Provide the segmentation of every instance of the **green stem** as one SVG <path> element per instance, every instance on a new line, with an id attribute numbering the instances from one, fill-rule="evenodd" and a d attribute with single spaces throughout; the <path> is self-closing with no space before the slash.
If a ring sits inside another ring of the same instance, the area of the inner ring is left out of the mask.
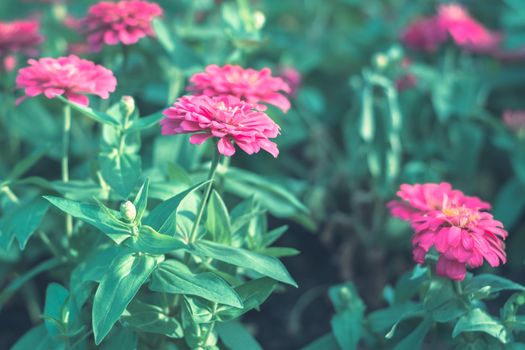
<path id="1" fill-rule="evenodd" d="M 199 208 L 198 214 L 191 231 L 189 239 L 189 243 L 195 242 L 198 230 L 199 225 L 203 215 L 204 210 L 208 201 L 214 182 L 216 173 L 220 159 L 220 154 L 215 150 L 213 159 L 211 165 L 208 177 L 209 182 L 206 188 L 205 194 Z"/>
<path id="2" fill-rule="evenodd" d="M 20 202 L 18 198 L 12 191 L 8 186 L 5 186 L 1 188 L 1 191 L 4 192 L 9 199 L 10 200 L 15 204 L 20 204 Z"/>
<path id="3" fill-rule="evenodd" d="M 211 335 L 215 325 L 215 321 L 212 321 L 203 339 L 204 340 L 202 345 L 206 348 L 207 343 L 210 336 Z M 213 303 L 212 312 L 212 317 L 214 317 L 217 310 L 217 303 Z"/>
<path id="4" fill-rule="evenodd" d="M 65 104 L 63 111 L 63 127 L 62 154 L 61 165 L 62 181 L 65 183 L 69 182 L 69 149 L 71 129 L 71 108 L 69 104 Z M 67 236 L 70 237 L 72 236 L 73 228 L 73 223 L 72 216 L 68 214 L 66 217 L 66 223 L 65 227 Z"/>
<path id="5" fill-rule="evenodd" d="M 458 296 L 462 296 L 463 294 L 463 290 L 462 288 L 461 281 L 455 281 L 454 283 Z"/>

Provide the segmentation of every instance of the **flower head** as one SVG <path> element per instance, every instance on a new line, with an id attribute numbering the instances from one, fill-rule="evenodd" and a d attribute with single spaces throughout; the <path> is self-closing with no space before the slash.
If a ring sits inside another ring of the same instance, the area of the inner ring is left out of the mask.
<path id="1" fill-rule="evenodd" d="M 273 105 L 285 112 L 290 108 L 290 103 L 287 97 L 280 92 L 291 93 L 289 85 L 282 79 L 278 77 L 272 77 L 270 68 L 265 68 L 261 70 L 255 70 L 250 68 L 246 69 L 236 65 L 226 65 L 222 67 L 215 65 L 208 65 L 204 72 L 198 73 L 191 77 L 190 81 L 193 85 L 188 88 L 190 91 L 209 96 L 230 95 L 235 96 L 250 103 L 257 103 L 261 102 Z"/>
<path id="2" fill-rule="evenodd" d="M 476 197 L 465 196 L 460 190 L 455 190 L 447 183 L 433 184 L 402 185 L 398 195 L 404 202 L 389 202 L 392 215 L 411 222 L 414 233 L 412 240 L 414 260 L 420 264 L 424 263 L 426 255 L 432 247 L 440 254 L 436 268 L 437 274 L 455 280 L 463 280 L 466 273 L 466 267 L 473 268 L 481 266 L 485 260 L 493 267 L 506 262 L 505 247 L 503 240 L 507 237 L 507 233 L 503 228 L 502 223 L 494 219 L 492 215 L 484 210 L 489 209 L 490 205 Z"/>
<path id="3" fill-rule="evenodd" d="M 114 91 L 117 83 L 113 73 L 109 70 L 88 60 L 81 59 L 71 54 L 70 56 L 57 58 L 42 58 L 38 60 L 31 59 L 28 61 L 29 66 L 19 70 L 16 81 L 18 89 L 24 89 L 27 96 L 31 97 L 43 94 L 48 98 L 53 98 L 59 95 L 62 95 L 71 101 L 87 106 L 90 102 L 86 94 L 93 94 L 105 99 L 109 98 L 109 93 Z"/>
<path id="4" fill-rule="evenodd" d="M 0 56 L 4 56 L 16 53 L 21 53 L 29 56 L 33 56 L 38 54 L 37 46 L 43 41 L 43 38 L 39 32 L 39 22 L 35 20 L 20 20 L 22 21 L 6 22 L 0 22 Z"/>
<path id="5" fill-rule="evenodd" d="M 416 20 L 407 27 L 402 35 L 402 41 L 409 47 L 418 50 L 431 52 L 434 51 L 447 40 L 447 32 L 439 25 L 437 20 L 433 17 L 429 18 L 425 17 Z"/>
<path id="6" fill-rule="evenodd" d="M 151 23 L 154 18 L 161 15 L 163 11 L 158 4 L 140 0 L 130 0 L 128 1 L 111 2 L 103 1 L 98 3 L 90 7 L 87 15 L 83 20 L 84 31 L 88 36 L 88 42 L 94 51 L 99 51 L 104 44 L 109 45 L 116 45 L 120 43 L 126 45 L 136 44 L 140 39 L 146 36 L 151 36 L 154 34 Z"/>
<path id="7" fill-rule="evenodd" d="M 500 35 L 489 30 L 469 15 L 467 10 L 457 4 L 448 4 L 439 6 L 437 18 L 438 25 L 449 34 L 456 44 L 469 50 L 477 52 L 487 52 L 495 50 L 499 45 L 501 39 Z"/>
<path id="8" fill-rule="evenodd" d="M 280 130 L 279 126 L 268 116 L 264 113 L 265 107 L 245 102 L 234 96 L 223 96 L 211 97 L 204 95 L 197 96 L 186 96 L 179 98 L 175 104 L 163 112 L 166 118 L 161 121 L 163 135 L 191 133 L 190 142 L 194 144 L 200 144 L 212 137 L 219 138 L 217 145 L 219 153 L 230 156 L 236 152 L 233 142 L 248 154 L 258 153 L 261 148 L 276 157 L 279 152 L 276 144 L 268 139 L 278 137 Z"/>
<path id="9" fill-rule="evenodd" d="M 408 221 L 412 220 L 414 215 L 421 215 L 432 210 L 438 210 L 450 203 L 460 206 L 465 205 L 474 209 L 487 210 L 491 208 L 490 204 L 478 198 L 464 195 L 461 191 L 453 189 L 450 183 L 443 182 L 438 184 L 434 183 L 418 184 L 411 185 L 407 184 L 402 184 L 396 195 L 403 201 L 392 201 L 388 203 L 392 216 Z"/>

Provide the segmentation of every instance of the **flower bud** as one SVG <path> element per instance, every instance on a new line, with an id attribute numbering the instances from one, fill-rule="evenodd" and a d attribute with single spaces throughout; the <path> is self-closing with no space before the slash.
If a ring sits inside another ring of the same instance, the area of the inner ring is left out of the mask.
<path id="1" fill-rule="evenodd" d="M 136 214 L 136 209 L 134 204 L 130 201 L 126 201 L 121 204 L 120 208 L 120 212 L 123 219 L 128 222 L 132 222 L 135 218 L 137 213 Z"/>
<path id="2" fill-rule="evenodd" d="M 127 118 L 134 112 L 135 108 L 135 102 L 132 96 L 123 96 L 120 102 L 120 106 L 122 113 L 126 119 Z"/>

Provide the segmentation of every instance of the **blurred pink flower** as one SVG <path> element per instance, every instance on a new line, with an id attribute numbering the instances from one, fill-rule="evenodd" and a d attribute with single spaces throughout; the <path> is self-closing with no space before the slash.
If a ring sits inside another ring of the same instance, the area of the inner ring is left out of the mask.
<path id="1" fill-rule="evenodd" d="M 61 95 L 73 102 L 86 106 L 90 103 L 86 94 L 92 94 L 97 95 L 104 99 L 109 98 L 109 93 L 115 91 L 117 82 L 112 72 L 104 67 L 87 60 L 82 59 L 71 54 L 70 56 L 57 58 L 42 58 L 38 60 L 31 59 L 28 61 L 29 66 L 19 70 L 16 81 L 18 89 L 24 89 L 26 96 L 32 97 L 43 94 L 48 98 L 52 98 Z M 26 97 L 23 97 L 16 102 L 20 102 Z"/>
<path id="2" fill-rule="evenodd" d="M 153 19 L 158 16 L 162 15 L 163 11 L 158 4 L 140 0 L 128 0 L 130 1 L 108 2 L 100 2 L 90 7 L 87 15 L 83 20 L 83 25 L 84 31 L 88 36 L 88 42 L 94 51 L 99 51 L 104 44 L 109 45 L 116 45 L 120 43 L 124 45 L 129 45 L 137 43 L 140 39 L 146 36 L 153 36 L 154 34 L 151 24 Z"/>
<path id="3" fill-rule="evenodd" d="M 282 79 L 278 77 L 272 77 L 270 68 L 265 68 L 259 71 L 251 68 L 245 69 L 236 65 L 226 65 L 222 67 L 215 65 L 210 65 L 206 67 L 205 71 L 194 75 L 189 79 L 192 84 L 187 90 L 200 94 L 209 96 L 232 95 L 250 103 L 257 103 L 261 102 L 270 104 L 280 108 L 283 112 L 287 112 L 290 107 L 290 103 L 287 97 L 279 91 L 290 93 L 292 88 Z"/>
<path id="4" fill-rule="evenodd" d="M 454 190 L 450 184 L 446 183 L 434 184 L 435 183 L 402 185 L 397 195 L 404 201 L 393 201 L 389 203 L 392 215 L 406 221 L 410 221 L 415 233 L 412 239 L 413 251 L 413 256 L 416 263 L 423 264 L 426 255 L 433 246 L 440 255 L 436 269 L 439 275 L 455 280 L 463 280 L 466 273 L 466 267 L 475 268 L 483 264 L 484 259 L 493 267 L 506 262 L 503 240 L 507 237 L 507 233 L 504 229 L 501 222 L 494 220 L 493 216 L 484 210 L 490 209 L 490 204 L 475 197 L 466 196 L 460 190 Z"/>
<path id="5" fill-rule="evenodd" d="M 279 76 L 287 83 L 290 88 L 290 95 L 292 96 L 296 96 L 298 90 L 301 84 L 302 78 L 301 74 L 295 69 L 291 67 L 286 67 L 282 69 L 281 68 Z"/>
<path id="6" fill-rule="evenodd" d="M 505 125 L 514 131 L 519 131 L 524 129 L 525 127 L 525 110 L 506 110 L 503 114 L 502 118 Z"/>
<path id="7" fill-rule="evenodd" d="M 456 44 L 469 50 L 477 52 L 489 52 L 497 49 L 501 41 L 501 35 L 493 32 L 489 30 L 470 16 L 467 10 L 458 4 L 448 4 L 439 6 L 437 18 L 438 25 L 448 32 Z"/>
<path id="8" fill-rule="evenodd" d="M 425 17 L 416 20 L 407 27 L 402 35 L 402 40 L 405 45 L 413 49 L 431 52 L 434 51 L 447 40 L 447 33 L 438 23 L 435 17 L 429 18 Z"/>
<path id="9" fill-rule="evenodd" d="M 197 96 L 186 96 L 179 98 L 175 104 L 163 112 L 166 118 L 161 121 L 163 135 L 191 133 L 190 142 L 194 144 L 200 144 L 210 138 L 215 137 L 219 139 L 217 145 L 219 153 L 230 157 L 236 152 L 233 142 L 248 154 L 258 153 L 261 148 L 277 158 L 279 152 L 276 144 L 268 139 L 277 137 L 280 133 L 280 128 L 269 116 L 264 113 L 265 107 L 245 102 L 234 96 L 221 96 L 211 97 L 204 95 Z"/>
<path id="10" fill-rule="evenodd" d="M 21 53 L 30 56 L 34 56 L 38 54 L 38 46 L 43 40 L 43 38 L 39 32 L 40 23 L 36 20 L 19 20 L 21 21 L 5 22 L 0 22 L 0 56 L 4 56 L 16 53 Z"/>
<path id="11" fill-rule="evenodd" d="M 489 210 L 492 206 L 488 203 L 483 201 L 477 197 L 469 196 L 464 195 L 461 191 L 453 189 L 450 183 L 442 182 L 443 183 L 407 184 L 402 184 L 396 195 L 403 200 L 401 201 L 393 200 L 388 203 L 392 216 L 408 221 L 412 220 L 414 215 L 421 215 L 431 210 L 439 210 L 449 203 L 459 206 L 465 205 L 470 208 L 484 210 Z"/>

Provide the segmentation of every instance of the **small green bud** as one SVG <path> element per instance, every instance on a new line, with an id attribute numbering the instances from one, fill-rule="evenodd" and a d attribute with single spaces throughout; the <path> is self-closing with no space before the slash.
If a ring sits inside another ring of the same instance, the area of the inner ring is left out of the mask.
<path id="1" fill-rule="evenodd" d="M 126 119 L 127 118 L 134 112 L 135 108 L 135 102 L 132 96 L 123 96 L 120 102 L 120 107 L 122 112 Z"/>
<path id="2" fill-rule="evenodd" d="M 134 205 L 131 201 L 126 201 L 121 204 L 120 208 L 120 212 L 123 219 L 128 222 L 132 222 L 135 219 L 136 215 L 136 209 Z"/>
<path id="3" fill-rule="evenodd" d="M 342 302 L 347 305 L 351 302 L 352 296 L 351 292 L 349 288 L 345 286 L 346 287 L 342 287 L 339 291 L 339 296 Z"/>

